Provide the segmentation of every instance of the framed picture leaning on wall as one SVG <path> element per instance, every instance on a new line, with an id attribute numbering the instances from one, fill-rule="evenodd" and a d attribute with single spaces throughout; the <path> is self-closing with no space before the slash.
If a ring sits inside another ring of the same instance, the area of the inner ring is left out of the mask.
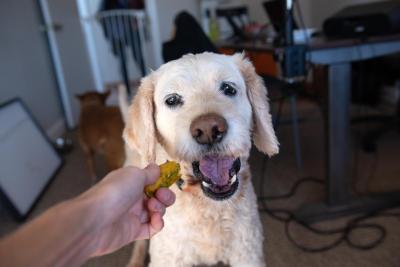
<path id="1" fill-rule="evenodd" d="M 29 214 L 63 163 L 62 159 L 56 151 L 47 136 L 37 123 L 28 109 L 21 99 L 17 98 L 0 105 L 0 204 L 9 207 L 19 220 L 24 220 Z"/>

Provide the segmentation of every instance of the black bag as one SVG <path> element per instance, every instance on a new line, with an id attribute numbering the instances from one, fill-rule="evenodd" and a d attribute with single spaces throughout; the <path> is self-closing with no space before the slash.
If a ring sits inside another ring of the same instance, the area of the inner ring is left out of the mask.
<path id="1" fill-rule="evenodd" d="M 174 39 L 163 44 L 162 52 L 164 61 L 166 62 L 177 59 L 186 54 L 191 53 L 195 54 L 205 52 L 211 52 L 218 53 L 217 49 L 208 37 L 204 32 L 194 17 L 187 12 L 183 11 L 178 14 L 175 18 L 174 22 L 175 26 L 175 35 Z"/>

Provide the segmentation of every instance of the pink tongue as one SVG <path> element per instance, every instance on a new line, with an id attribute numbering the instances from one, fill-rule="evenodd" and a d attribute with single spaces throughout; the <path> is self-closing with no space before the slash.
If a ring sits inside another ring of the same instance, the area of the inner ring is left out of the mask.
<path id="1" fill-rule="evenodd" d="M 202 174 L 210 179 L 214 184 L 222 186 L 228 184 L 229 178 L 229 171 L 232 166 L 234 159 L 233 157 L 222 157 L 222 158 L 215 156 L 206 156 L 200 160 L 199 165 L 200 170 Z"/>

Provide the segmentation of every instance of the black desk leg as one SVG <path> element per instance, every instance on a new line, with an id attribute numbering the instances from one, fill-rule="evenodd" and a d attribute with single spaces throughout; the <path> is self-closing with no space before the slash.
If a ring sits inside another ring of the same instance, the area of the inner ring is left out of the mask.
<path id="1" fill-rule="evenodd" d="M 295 213 L 296 218 L 305 222 L 311 223 L 317 221 L 335 218 L 360 212 L 367 212 L 386 207 L 392 207 L 400 204 L 400 194 L 396 192 L 370 196 L 366 197 L 356 197 L 352 195 L 351 188 L 351 165 L 350 148 L 351 144 L 350 139 L 350 103 L 351 81 L 351 67 L 350 63 L 342 63 L 329 66 L 329 89 L 327 103 L 327 109 L 325 121 L 326 161 L 327 197 L 325 202 L 306 204 L 299 208 Z"/>
<path id="2" fill-rule="evenodd" d="M 326 157 L 326 170 L 328 197 L 328 204 L 332 206 L 343 204 L 349 201 L 350 195 L 351 172 L 350 171 L 350 143 L 349 130 L 351 79 L 351 67 L 350 63 L 342 63 L 329 66 L 329 86 L 327 104 L 327 112 L 325 120 Z"/>

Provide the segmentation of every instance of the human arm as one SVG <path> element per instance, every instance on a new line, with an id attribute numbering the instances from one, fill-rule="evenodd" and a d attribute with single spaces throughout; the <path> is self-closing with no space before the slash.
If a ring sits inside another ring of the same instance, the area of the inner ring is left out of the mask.
<path id="1" fill-rule="evenodd" d="M 78 197 L 61 203 L 50 209 L 11 235 L 0 242 L 0 266 L 78 266 L 91 257 L 105 254 L 113 251 L 135 240 L 149 238 L 163 228 L 162 216 L 165 212 L 165 208 L 174 202 L 174 194 L 168 189 L 162 188 L 157 191 L 155 198 L 148 199 L 143 193 L 144 185 L 153 183 L 159 177 L 159 167 L 152 165 L 143 170 L 133 167 L 120 169 L 109 174 L 98 184 Z"/>

